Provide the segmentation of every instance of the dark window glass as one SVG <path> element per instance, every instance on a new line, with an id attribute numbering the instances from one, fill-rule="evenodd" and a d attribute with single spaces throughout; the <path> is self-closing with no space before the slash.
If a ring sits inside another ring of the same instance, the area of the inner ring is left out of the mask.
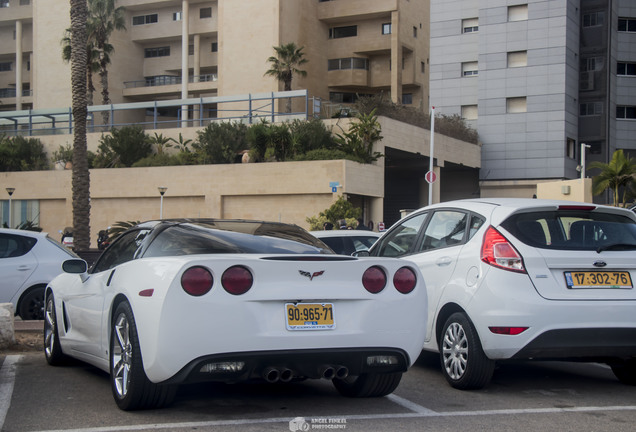
<path id="1" fill-rule="evenodd" d="M 211 52 L 218 52 L 218 42 L 213 42 L 211 45 Z"/>
<path id="2" fill-rule="evenodd" d="M 329 38 L 331 39 L 351 37 L 357 36 L 357 26 L 354 25 L 352 26 L 334 27 L 329 30 Z"/>
<path id="3" fill-rule="evenodd" d="M 145 58 L 150 58 L 159 57 L 170 56 L 170 47 L 158 47 L 156 48 L 146 48 L 144 54 L 145 54 Z"/>
<path id="4" fill-rule="evenodd" d="M 121 235 L 117 240 L 106 249 L 100 257 L 92 270 L 92 274 L 107 270 L 134 259 L 136 254 L 150 230 L 146 229 L 130 231 Z"/>
<path id="5" fill-rule="evenodd" d="M 503 222 L 502 226 L 519 240 L 530 246 L 548 249 L 565 250 L 596 250 L 604 248 L 608 250 L 631 250 L 636 249 L 636 222 L 625 216 L 595 211 L 573 210 L 563 210 L 554 211 L 545 211 L 517 214 L 512 216 Z"/>
<path id="6" fill-rule="evenodd" d="M 429 213 L 421 213 L 402 222 L 395 228 L 392 229 L 379 240 L 374 246 L 370 254 L 374 256 L 395 257 L 404 256 L 416 252 L 415 248 L 418 237 L 422 230 L 424 221 L 425 221 Z"/>
<path id="7" fill-rule="evenodd" d="M 210 7 L 206 7 L 208 8 L 201 8 L 200 11 L 200 18 L 202 19 L 207 18 L 211 18 L 212 14 L 212 8 Z"/>
<path id="8" fill-rule="evenodd" d="M 34 238 L 15 235 L 0 234 L 0 259 L 19 257 L 26 254 L 34 247 L 38 240 Z"/>

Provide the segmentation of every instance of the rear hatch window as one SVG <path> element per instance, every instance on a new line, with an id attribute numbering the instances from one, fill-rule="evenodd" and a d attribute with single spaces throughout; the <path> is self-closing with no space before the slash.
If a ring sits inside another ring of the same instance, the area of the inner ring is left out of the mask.
<path id="1" fill-rule="evenodd" d="M 631 250 L 636 249 L 636 222 L 627 216 L 596 211 L 574 210 L 556 210 L 514 214 L 501 224 L 502 226 L 519 240 L 527 245 L 540 248 L 562 250 L 588 250 L 592 251 L 615 250 Z"/>

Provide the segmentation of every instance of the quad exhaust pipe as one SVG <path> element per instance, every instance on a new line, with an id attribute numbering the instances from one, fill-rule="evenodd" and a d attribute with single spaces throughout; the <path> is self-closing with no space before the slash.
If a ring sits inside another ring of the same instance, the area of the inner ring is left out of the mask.
<path id="1" fill-rule="evenodd" d="M 293 370 L 285 367 L 271 367 L 271 366 L 264 369 L 262 373 L 262 378 L 269 383 L 282 382 L 290 382 L 296 374 Z M 344 379 L 349 375 L 349 371 L 346 366 L 338 365 L 323 365 L 318 370 L 319 377 L 327 380 L 338 379 Z"/>
<path id="2" fill-rule="evenodd" d="M 321 378 L 331 380 L 335 378 L 340 379 L 344 379 L 349 375 L 349 371 L 347 367 L 343 366 L 339 366 L 325 365 L 320 368 L 319 371 Z"/>

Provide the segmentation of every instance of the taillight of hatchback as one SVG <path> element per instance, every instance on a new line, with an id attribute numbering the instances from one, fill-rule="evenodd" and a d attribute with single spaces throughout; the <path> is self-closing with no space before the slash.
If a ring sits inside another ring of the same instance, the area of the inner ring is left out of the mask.
<path id="1" fill-rule="evenodd" d="M 490 265 L 506 270 L 522 273 L 526 273 L 522 257 L 510 242 L 498 231 L 494 227 L 490 226 L 484 236 L 481 252 L 481 260 Z"/>

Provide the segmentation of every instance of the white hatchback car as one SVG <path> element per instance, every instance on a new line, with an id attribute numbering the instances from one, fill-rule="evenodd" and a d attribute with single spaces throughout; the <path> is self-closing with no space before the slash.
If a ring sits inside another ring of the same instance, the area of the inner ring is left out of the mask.
<path id="1" fill-rule="evenodd" d="M 74 254 L 44 233 L 23 230 L 9 229 L 0 229 L 0 293 L 0 302 L 13 303 L 16 313 L 24 320 L 43 319 L 44 303 L 44 293 L 47 283 L 62 272 L 62 263 L 67 259 L 78 258 Z"/>
<path id="2" fill-rule="evenodd" d="M 420 209 L 397 222 L 370 250 L 370 256 L 404 257 L 419 265 L 425 280 L 429 299 L 425 350 L 439 352 L 443 373 L 451 386 L 462 389 L 481 388 L 490 382 L 496 361 L 506 359 L 571 359 L 608 363 L 620 381 L 636 386 L 636 215 L 629 210 L 585 203 L 531 199 L 474 199 L 441 203 Z"/>

